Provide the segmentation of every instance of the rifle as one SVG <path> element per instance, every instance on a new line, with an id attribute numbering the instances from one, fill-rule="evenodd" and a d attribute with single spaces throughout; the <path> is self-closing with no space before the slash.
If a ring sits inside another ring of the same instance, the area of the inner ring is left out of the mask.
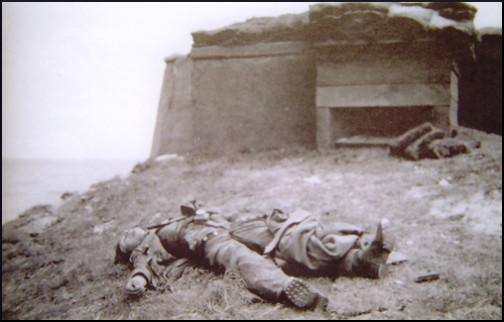
<path id="1" fill-rule="evenodd" d="M 217 213 L 218 212 L 210 211 L 204 211 L 207 215 L 207 217 L 203 216 L 203 218 L 198 218 L 197 215 L 196 210 L 198 206 L 196 205 L 196 201 L 191 201 L 192 207 L 190 206 L 182 205 L 181 208 L 181 212 L 183 216 L 171 219 L 166 222 L 147 227 L 148 230 L 161 228 L 176 222 L 192 217 L 193 220 L 203 219 L 205 221 L 212 215 Z"/>
<path id="2" fill-rule="evenodd" d="M 185 216 L 181 216 L 183 217 L 172 218 L 174 219 L 169 220 L 166 222 L 159 224 L 147 227 L 147 230 L 149 230 L 161 228 L 171 224 L 188 218 Z"/>

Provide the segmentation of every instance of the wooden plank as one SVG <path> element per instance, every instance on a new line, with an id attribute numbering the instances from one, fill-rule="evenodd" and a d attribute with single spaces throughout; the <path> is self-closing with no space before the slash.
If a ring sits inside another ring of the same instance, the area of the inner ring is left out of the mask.
<path id="1" fill-rule="evenodd" d="M 382 59 L 366 61 L 350 61 L 338 64 L 334 63 L 326 63 L 318 64 L 317 69 L 317 86 L 357 85 L 392 84 L 440 83 L 450 83 L 450 61 L 424 57 L 417 59 Z"/>
<path id="2" fill-rule="evenodd" d="M 422 106 L 445 105 L 450 105 L 450 84 L 387 84 L 385 85 L 362 85 L 340 86 L 317 86 L 316 91 L 316 103 L 317 107 L 327 107 L 331 108 L 344 107 L 379 107 Z"/>
<path id="3" fill-rule="evenodd" d="M 237 46 L 218 46 L 196 47 L 192 48 L 190 55 L 193 59 L 232 58 L 266 56 L 272 56 L 296 54 L 303 54 L 308 49 L 308 45 L 306 42 L 296 41 L 290 41 L 288 42 L 283 42 L 261 43 L 249 45 Z"/>

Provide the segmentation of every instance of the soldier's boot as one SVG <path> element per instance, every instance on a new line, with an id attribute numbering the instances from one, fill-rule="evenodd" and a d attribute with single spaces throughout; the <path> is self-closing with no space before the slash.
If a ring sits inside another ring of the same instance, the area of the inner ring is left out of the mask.
<path id="1" fill-rule="evenodd" d="M 138 296 L 142 296 L 145 292 L 146 291 L 147 281 L 144 276 L 140 275 L 135 275 L 127 281 L 125 288 L 127 294 L 134 297 Z"/>
<path id="2" fill-rule="evenodd" d="M 146 291 L 148 285 L 152 283 L 152 274 L 150 270 L 145 266 L 141 266 L 143 267 L 138 267 L 134 269 L 131 273 L 129 278 L 125 286 L 126 293 L 131 296 L 142 296 Z"/>
<path id="3" fill-rule="evenodd" d="M 376 235 L 370 243 L 365 247 L 361 249 L 352 249 L 345 257 L 344 261 L 345 271 L 354 275 L 362 276 L 370 278 L 383 278 L 387 273 L 387 267 L 386 263 L 391 250 L 385 246 L 383 235 L 383 230 L 381 224 L 378 224 Z"/>
<path id="4" fill-rule="evenodd" d="M 303 282 L 297 279 L 293 279 L 288 285 L 284 291 L 289 301 L 296 307 L 300 309 L 316 309 L 325 310 L 327 307 L 328 299 L 320 294 L 310 289 L 310 287 Z"/>

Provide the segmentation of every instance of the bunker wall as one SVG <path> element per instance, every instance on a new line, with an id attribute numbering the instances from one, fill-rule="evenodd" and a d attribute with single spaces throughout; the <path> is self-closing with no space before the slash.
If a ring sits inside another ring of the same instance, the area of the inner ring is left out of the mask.
<path id="1" fill-rule="evenodd" d="M 192 56 L 194 60 L 192 69 L 193 129 L 196 150 L 200 152 L 216 152 L 257 151 L 296 146 L 315 147 L 315 66 L 305 44 L 301 42 L 285 42 L 281 43 L 258 44 L 251 46 L 210 47 L 193 49 Z"/>
<path id="2" fill-rule="evenodd" d="M 156 122 L 153 143 L 151 151 L 151 156 L 155 156 L 170 153 L 185 153 L 194 150 L 193 135 L 193 112 L 191 94 L 191 73 L 193 62 L 189 57 L 180 57 L 169 60 L 166 60 L 166 64 Z"/>

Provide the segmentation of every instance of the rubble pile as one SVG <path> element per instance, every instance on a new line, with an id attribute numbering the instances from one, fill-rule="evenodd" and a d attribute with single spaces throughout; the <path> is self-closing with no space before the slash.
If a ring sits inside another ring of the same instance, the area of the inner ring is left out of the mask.
<path id="1" fill-rule="evenodd" d="M 450 2 L 402 3 L 379 2 L 361 3 L 361 2 L 318 4 L 310 6 L 309 12 L 298 14 L 289 14 L 276 17 L 267 17 L 253 18 L 241 23 L 237 23 L 212 31 L 198 31 L 192 33 L 194 47 L 242 45 L 263 42 L 294 41 L 312 41 L 339 40 L 354 41 L 358 40 L 373 41 L 396 39 L 410 39 L 433 35 L 446 35 L 448 39 L 454 36 L 459 37 L 467 37 L 473 35 L 474 31 L 473 19 L 476 12 L 475 8 L 467 4 Z"/>

